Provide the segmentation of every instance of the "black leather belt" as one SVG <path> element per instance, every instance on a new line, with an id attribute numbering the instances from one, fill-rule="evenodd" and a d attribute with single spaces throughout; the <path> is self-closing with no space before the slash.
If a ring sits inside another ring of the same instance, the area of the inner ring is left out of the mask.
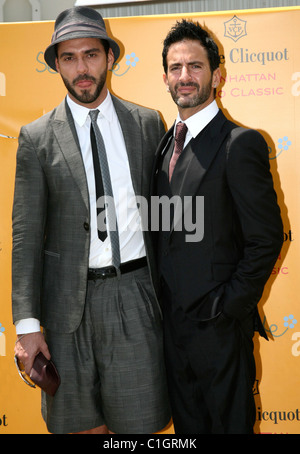
<path id="1" fill-rule="evenodd" d="M 100 268 L 88 268 L 88 280 L 103 279 L 111 278 L 117 276 L 117 272 L 115 267 L 111 266 Z M 120 270 L 121 274 L 125 274 L 132 271 L 139 269 L 147 265 L 147 261 L 146 256 L 142 258 L 138 259 L 127 262 L 120 265 Z"/>

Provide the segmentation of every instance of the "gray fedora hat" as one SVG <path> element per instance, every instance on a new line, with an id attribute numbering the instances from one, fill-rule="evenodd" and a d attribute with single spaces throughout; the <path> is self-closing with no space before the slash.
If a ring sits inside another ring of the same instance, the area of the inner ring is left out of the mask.
<path id="1" fill-rule="evenodd" d="M 108 41 L 116 62 L 119 57 L 120 51 L 119 45 L 107 35 L 105 24 L 103 18 L 98 12 L 91 8 L 85 7 L 73 7 L 60 13 L 55 22 L 55 30 L 52 36 L 51 44 L 47 48 L 44 54 L 44 58 L 46 62 L 52 69 L 56 71 L 55 61 L 56 57 L 56 45 L 61 42 L 78 38 L 98 38 Z"/>

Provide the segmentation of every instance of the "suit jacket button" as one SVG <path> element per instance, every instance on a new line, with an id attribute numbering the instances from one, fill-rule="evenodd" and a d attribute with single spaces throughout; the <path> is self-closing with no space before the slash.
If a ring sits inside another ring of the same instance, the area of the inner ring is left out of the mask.
<path id="1" fill-rule="evenodd" d="M 84 228 L 86 231 L 90 231 L 89 230 L 90 227 L 88 222 L 84 222 Z"/>

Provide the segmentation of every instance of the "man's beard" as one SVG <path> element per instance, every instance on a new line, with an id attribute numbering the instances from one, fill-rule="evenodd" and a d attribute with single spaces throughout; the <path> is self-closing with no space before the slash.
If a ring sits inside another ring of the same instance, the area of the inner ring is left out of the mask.
<path id="1" fill-rule="evenodd" d="M 169 86 L 171 95 L 174 101 L 179 107 L 183 108 L 187 108 L 196 107 L 203 104 L 207 101 L 211 94 L 212 84 L 211 80 L 207 85 L 204 85 L 201 90 L 200 87 L 197 83 L 193 82 L 185 83 L 179 83 L 175 85 L 173 90 Z M 181 86 L 192 86 L 197 88 L 197 93 L 191 97 L 192 96 L 182 96 L 177 94 L 177 89 Z"/>
<path id="2" fill-rule="evenodd" d="M 83 104 L 88 104 L 92 103 L 97 100 L 105 84 L 107 75 L 106 69 L 100 76 L 98 80 L 92 76 L 86 75 L 81 75 L 73 80 L 72 85 L 65 77 L 61 76 L 66 88 L 71 95 L 79 102 Z M 76 85 L 76 83 L 83 80 L 90 80 L 94 82 L 96 87 L 95 91 L 93 92 L 89 90 L 83 90 L 79 93 L 72 87 Z"/>

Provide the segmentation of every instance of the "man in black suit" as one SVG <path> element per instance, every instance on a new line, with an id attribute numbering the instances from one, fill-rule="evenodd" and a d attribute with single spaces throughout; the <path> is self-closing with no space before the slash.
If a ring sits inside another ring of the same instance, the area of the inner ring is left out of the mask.
<path id="1" fill-rule="evenodd" d="M 218 47 L 208 33 L 196 23 L 183 20 L 174 26 L 164 41 L 163 58 L 165 83 L 178 107 L 178 118 L 161 142 L 156 155 L 153 195 L 175 201 L 174 214 L 170 229 L 161 228 L 158 237 L 158 260 L 163 292 L 165 335 L 165 347 L 169 387 L 175 431 L 179 433 L 236 433 L 252 434 L 255 420 L 255 407 L 252 389 L 255 377 L 255 363 L 253 353 L 253 336 L 255 329 L 267 338 L 257 310 L 257 305 L 281 249 L 283 238 L 283 227 L 269 164 L 267 143 L 257 131 L 243 128 L 227 120 L 215 101 L 215 91 L 220 81 L 219 56 Z M 186 125 L 184 150 L 177 152 L 178 138 L 174 138 L 176 126 L 180 121 Z M 176 153 L 180 155 L 174 168 L 173 157 Z M 191 232 L 191 224 L 195 227 L 194 236 Z"/>

